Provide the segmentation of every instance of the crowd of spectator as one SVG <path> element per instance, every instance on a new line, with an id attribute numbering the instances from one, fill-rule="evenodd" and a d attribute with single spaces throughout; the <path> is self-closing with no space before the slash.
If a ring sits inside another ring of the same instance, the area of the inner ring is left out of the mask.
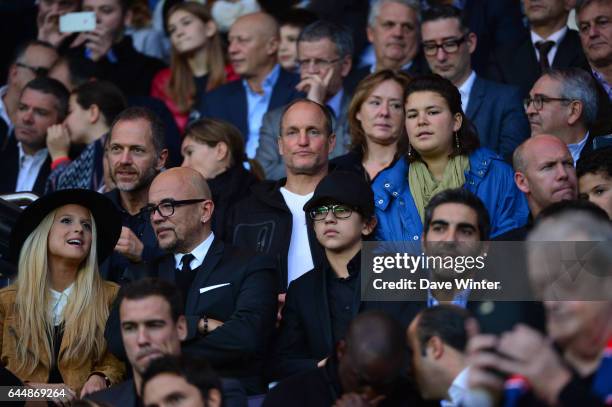
<path id="1" fill-rule="evenodd" d="M 0 3 L 0 49 L 0 279 L 0 385 L 54 391 L 49 404 L 80 406 L 437 406 L 609 406 L 612 398 L 612 0 L 11 0 Z M 522 293 L 506 301 L 479 298 L 476 291 L 451 284 L 445 266 L 423 266 L 431 285 L 424 298 L 374 300 L 365 293 L 370 277 L 366 260 L 374 246 L 419 256 L 488 256 Z M 544 242 L 575 243 L 578 259 L 569 265 L 564 251 L 550 252 Z M 521 249 L 515 257 L 498 262 L 512 247 Z M 576 278 L 570 268 L 578 265 L 589 272 Z"/>

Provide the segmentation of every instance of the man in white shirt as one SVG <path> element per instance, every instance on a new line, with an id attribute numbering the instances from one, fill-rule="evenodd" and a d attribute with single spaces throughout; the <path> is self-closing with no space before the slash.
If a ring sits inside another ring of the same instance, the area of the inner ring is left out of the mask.
<path id="1" fill-rule="evenodd" d="M 471 32 L 461 11 L 452 5 L 432 6 L 422 14 L 421 33 L 424 53 L 430 68 L 433 72 L 451 81 L 460 91 L 463 111 L 477 129 L 482 146 L 488 147 L 503 156 L 509 161 L 514 150 L 529 134 L 528 122 L 522 106 L 519 88 L 490 81 L 476 75 L 472 68 L 471 57 L 477 47 L 478 39 L 475 33 Z"/>
<path id="2" fill-rule="evenodd" d="M 597 85 L 591 75 L 579 68 L 567 68 L 565 69 L 552 70 L 541 76 L 530 91 L 529 97 L 525 102 L 525 106 L 531 128 L 531 135 L 550 134 L 557 137 L 567 145 L 575 164 L 582 154 L 592 150 L 592 136 L 589 131 L 592 124 L 596 122 L 598 107 Z"/>
<path id="3" fill-rule="evenodd" d="M 441 407 L 453 407 L 460 406 L 467 388 L 468 370 L 465 351 L 468 338 L 465 324 L 470 315 L 465 309 L 452 305 L 439 305 L 434 307 L 425 309 L 416 316 L 407 330 L 407 340 L 412 356 L 412 372 L 415 378 L 418 389 L 424 399 L 429 400 L 440 400 Z"/>
<path id="4" fill-rule="evenodd" d="M 45 184 L 52 165 L 46 147 L 46 141 L 47 129 L 52 125 L 61 123 L 67 114 L 69 93 L 61 83 L 53 79 L 41 77 L 28 82 L 24 88 L 17 107 L 14 136 L 9 138 L 0 154 L 0 166 L 3 175 L 0 184 L 0 193 L 9 193 L 19 191 L 32 191 L 40 195 L 44 192 Z"/>

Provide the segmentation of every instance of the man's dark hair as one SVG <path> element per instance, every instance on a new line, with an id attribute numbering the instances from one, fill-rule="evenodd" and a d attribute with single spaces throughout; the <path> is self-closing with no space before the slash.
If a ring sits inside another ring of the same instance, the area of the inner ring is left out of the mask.
<path id="1" fill-rule="evenodd" d="M 117 115 L 111 126 L 111 133 L 116 124 L 121 121 L 130 121 L 142 119 L 148 122 L 149 124 L 152 136 L 152 141 L 157 155 L 161 154 L 162 150 L 166 148 L 165 139 L 165 126 L 162 120 L 151 110 L 147 108 L 138 106 L 133 106 L 127 108 Z"/>
<path id="2" fill-rule="evenodd" d="M 302 42 L 312 42 L 324 39 L 329 39 L 335 46 L 339 57 L 344 58 L 353 54 L 353 41 L 351 31 L 346 27 L 328 21 L 318 20 L 304 28 L 297 39 L 298 46 Z"/>
<path id="3" fill-rule="evenodd" d="M 37 77 L 26 84 L 23 89 L 21 96 L 28 89 L 34 90 L 46 94 L 54 96 L 57 102 L 56 105 L 59 120 L 63 121 L 67 114 L 68 110 L 69 96 L 69 92 L 62 83 L 54 79 L 46 77 Z"/>
<path id="4" fill-rule="evenodd" d="M 577 161 L 576 170 L 577 177 L 579 178 L 586 174 L 590 174 L 601 173 L 609 178 L 612 177 L 612 147 L 606 147 L 608 148 L 597 149 L 581 156 L 579 160 Z"/>
<path id="5" fill-rule="evenodd" d="M 325 122 L 324 127 L 328 137 L 333 133 L 333 115 L 330 108 L 319 103 L 308 99 L 303 98 L 299 98 L 294 100 L 285 106 L 282 112 L 280 123 L 279 134 L 281 138 L 283 135 L 282 131 L 283 127 L 284 118 L 289 109 L 295 105 L 299 103 L 307 103 L 312 104 L 318 107 L 323 113 L 325 118 Z"/>
<path id="6" fill-rule="evenodd" d="M 29 40 L 18 45 L 13 54 L 12 63 L 15 63 L 25 56 L 27 49 L 32 46 L 38 46 L 46 48 L 53 50 L 57 52 L 55 48 L 49 43 L 45 41 L 38 40 Z"/>
<path id="7" fill-rule="evenodd" d="M 306 9 L 300 8 L 292 8 L 287 10 L 281 15 L 279 17 L 279 26 L 287 25 L 301 29 L 314 22 L 318 19 L 317 15 L 311 11 Z"/>
<path id="8" fill-rule="evenodd" d="M 422 355 L 426 356 L 426 346 L 428 341 L 435 336 L 439 337 L 444 343 L 460 352 L 465 352 L 468 338 L 464 323 L 472 316 L 466 309 L 453 305 L 438 305 L 433 307 L 422 310 L 417 316 L 416 333 L 421 349 Z"/>
<path id="9" fill-rule="evenodd" d="M 167 355 L 152 360 L 142 377 L 141 395 L 144 395 L 144 390 L 147 383 L 155 377 L 161 374 L 168 374 L 181 377 L 190 384 L 196 387 L 200 392 L 202 399 L 206 404 L 208 397 L 209 390 L 216 389 L 221 393 L 222 389 L 220 379 L 210 366 L 206 360 L 201 358 L 195 358 L 184 355 L 179 356 L 173 355 Z"/>
<path id="10" fill-rule="evenodd" d="M 543 209 L 538 215 L 535 220 L 535 225 L 544 220 L 550 218 L 556 218 L 568 212 L 579 212 L 586 213 L 599 220 L 607 222 L 609 221 L 607 213 L 601 208 L 595 204 L 585 199 L 579 199 L 575 200 L 565 200 L 553 203 Z"/>
<path id="11" fill-rule="evenodd" d="M 75 95 L 77 103 L 84 109 L 87 109 L 93 105 L 97 106 L 105 120 L 107 124 L 112 123 L 119 114 L 128 106 L 122 91 L 117 86 L 110 82 L 104 81 L 92 81 L 83 84 L 74 90 L 73 94 Z"/>
<path id="12" fill-rule="evenodd" d="M 490 230 L 490 218 L 487 210 L 484 204 L 476 195 L 464 188 L 458 188 L 445 190 L 433 196 L 425 208 L 424 223 L 424 233 L 426 234 L 432 221 L 433 214 L 436 208 L 442 204 L 453 203 L 466 205 L 472 209 L 477 213 L 478 222 L 478 226 L 480 234 L 480 240 L 485 241 L 489 240 Z"/>
<path id="13" fill-rule="evenodd" d="M 98 68 L 96 63 L 79 53 L 70 51 L 59 57 L 52 67 L 52 69 L 61 64 L 65 64 L 68 70 L 70 84 L 75 88 L 98 77 Z"/>
<path id="14" fill-rule="evenodd" d="M 124 299 L 133 300 L 139 300 L 154 296 L 160 296 L 169 304 L 172 318 L 175 323 L 181 315 L 184 315 L 184 302 L 180 291 L 173 283 L 157 278 L 143 278 L 130 283 L 123 287 L 120 293 L 119 306 Z"/>
<path id="15" fill-rule="evenodd" d="M 421 17 L 421 24 L 431 21 L 435 21 L 445 19 L 458 19 L 460 31 L 464 34 L 466 34 L 470 31 L 466 15 L 463 11 L 456 7 L 451 5 L 435 5 L 422 12 Z"/>

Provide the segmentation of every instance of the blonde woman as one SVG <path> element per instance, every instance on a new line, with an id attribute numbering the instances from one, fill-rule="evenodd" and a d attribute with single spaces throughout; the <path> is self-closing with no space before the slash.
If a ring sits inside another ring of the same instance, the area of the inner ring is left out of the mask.
<path id="1" fill-rule="evenodd" d="M 170 67 L 159 71 L 152 82 L 151 95 L 164 101 L 172 113 L 179 128 L 182 132 L 186 126 L 190 110 L 201 98 L 205 93 L 223 84 L 228 80 L 238 78 L 226 63 L 221 38 L 215 23 L 204 5 L 194 2 L 177 3 L 169 9 L 165 23 L 166 29 L 171 41 L 171 60 Z"/>
<path id="2" fill-rule="evenodd" d="M 69 399 L 103 389 L 122 380 L 125 369 L 124 365 L 108 352 L 104 336 L 104 331 L 110 307 L 118 291 L 118 285 L 102 280 L 98 272 L 98 264 L 112 252 L 121 231 L 120 216 L 111 201 L 96 192 L 78 189 L 69 189 L 52 193 L 36 201 L 23 211 L 12 231 L 10 245 L 11 260 L 18 260 L 18 275 L 14 284 L 0 290 L 0 363 L 29 386 L 62 390 Z"/>

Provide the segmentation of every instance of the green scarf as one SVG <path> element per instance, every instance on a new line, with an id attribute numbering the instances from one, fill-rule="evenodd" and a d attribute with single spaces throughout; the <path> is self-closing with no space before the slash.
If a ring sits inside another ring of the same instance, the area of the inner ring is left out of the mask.
<path id="1" fill-rule="evenodd" d="M 469 160 L 467 156 L 463 155 L 459 155 L 451 158 L 447 164 L 441 181 L 436 181 L 423 161 L 417 161 L 410 163 L 408 177 L 410 191 L 422 221 L 424 221 L 424 217 L 425 207 L 434 195 L 444 190 L 458 188 L 464 185 L 465 181 L 465 173 L 469 168 Z"/>

